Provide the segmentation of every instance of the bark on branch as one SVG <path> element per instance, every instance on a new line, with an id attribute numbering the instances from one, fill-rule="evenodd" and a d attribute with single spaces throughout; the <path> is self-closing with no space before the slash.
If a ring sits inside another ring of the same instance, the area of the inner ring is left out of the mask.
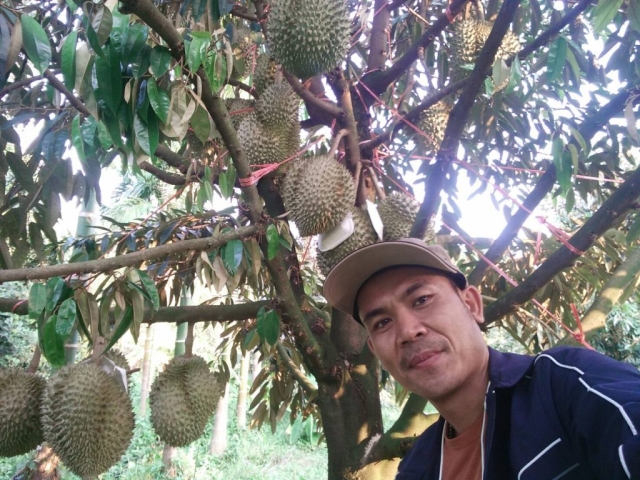
<path id="1" fill-rule="evenodd" d="M 309 379 L 301 369 L 294 363 L 286 349 L 281 342 L 277 342 L 276 347 L 279 354 L 280 358 L 291 374 L 294 379 L 301 385 L 307 395 L 314 396 L 317 394 L 317 389 L 313 382 Z"/>
<path id="2" fill-rule="evenodd" d="M 0 283 L 11 281 L 42 279 L 67 276 L 69 275 L 111 271 L 122 267 L 138 265 L 143 262 L 160 258 L 176 253 L 184 252 L 190 250 L 208 250 L 222 246 L 232 240 L 250 237 L 260 231 L 259 226 L 248 226 L 239 228 L 230 232 L 220 234 L 216 236 L 205 238 L 180 241 L 119 256 L 83 262 L 48 266 L 33 268 L 6 270 L 0 270 Z"/>
<path id="3" fill-rule="evenodd" d="M 165 183 L 172 185 L 183 185 L 188 182 L 186 178 L 182 175 L 176 174 L 163 170 L 147 161 L 142 161 L 138 166 L 143 170 L 151 174 L 157 178 Z"/>
<path id="4" fill-rule="evenodd" d="M 515 311 L 518 306 L 531 299 L 537 291 L 554 278 L 559 272 L 573 264 L 581 256 L 564 245 L 559 248 L 522 283 L 488 306 L 485 311 L 485 324 L 491 323 Z M 628 178 L 601 206 L 571 238 L 569 242 L 577 252 L 584 252 L 589 249 L 600 236 L 612 226 L 613 222 L 629 211 L 634 205 L 640 193 L 640 169 L 636 169 Z"/>
<path id="5" fill-rule="evenodd" d="M 456 158 L 460 139 L 465 127 L 472 106 L 483 83 L 488 69 L 493 63 L 497 51 L 512 21 L 521 0 L 505 0 L 499 12 L 490 34 L 478 57 L 468 83 L 450 114 L 442 143 L 436 157 L 436 163 L 427 181 L 425 197 L 410 233 L 411 237 L 420 238 L 424 237 L 430 221 L 439 206 L 440 195 L 452 161 Z"/>
<path id="6" fill-rule="evenodd" d="M 509 221 L 499 236 L 489 249 L 484 256 L 490 262 L 494 263 L 499 260 L 520 230 L 530 214 L 553 188 L 556 180 L 556 170 L 555 165 L 551 164 L 522 204 L 526 208 L 519 208 Z M 582 123 L 578 130 L 585 141 L 589 142 L 593 135 L 609 122 L 613 116 L 622 111 L 628 99 L 633 95 L 637 94 L 638 89 L 632 88 L 621 92 L 611 99 L 609 103 L 586 118 Z M 489 268 L 489 263 L 482 258 L 468 277 L 469 284 L 478 286 Z M 573 138 L 571 142 L 580 151 L 582 146 Z"/>
<path id="7" fill-rule="evenodd" d="M 88 118 L 91 114 L 82 101 L 76 97 L 73 93 L 69 91 L 66 87 L 49 69 L 44 71 L 44 75 L 54 88 L 64 95 L 73 107 Z"/>

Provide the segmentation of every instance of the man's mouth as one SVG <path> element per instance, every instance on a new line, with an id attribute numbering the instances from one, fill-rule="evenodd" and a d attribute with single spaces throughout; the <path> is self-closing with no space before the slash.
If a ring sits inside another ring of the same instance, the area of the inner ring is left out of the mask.
<path id="1" fill-rule="evenodd" d="M 424 351 L 414 355 L 410 357 L 409 361 L 407 363 L 407 368 L 410 369 L 418 367 L 428 366 L 430 364 L 435 361 L 435 357 L 442 353 L 439 351 L 434 351 Z"/>

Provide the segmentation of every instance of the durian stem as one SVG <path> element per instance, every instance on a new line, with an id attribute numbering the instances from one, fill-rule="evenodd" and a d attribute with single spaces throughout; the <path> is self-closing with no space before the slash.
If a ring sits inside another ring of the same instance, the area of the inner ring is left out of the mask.
<path id="1" fill-rule="evenodd" d="M 40 351 L 39 345 L 36 345 L 30 364 L 27 370 L 30 373 L 35 373 L 38 369 L 41 358 L 41 349 Z"/>
<path id="2" fill-rule="evenodd" d="M 332 141 L 331 147 L 331 151 L 333 155 L 337 150 L 340 142 L 343 137 L 349 133 L 350 132 L 346 129 L 340 129 L 335 135 Z"/>
<path id="3" fill-rule="evenodd" d="M 189 321 L 187 329 L 187 335 L 185 341 L 185 358 L 191 358 L 193 355 L 194 333 L 194 328 L 195 324 Z"/>
<path id="4" fill-rule="evenodd" d="M 368 166 L 367 165 L 367 170 L 372 179 L 373 184 L 377 195 L 379 200 L 383 200 L 386 198 L 386 194 L 380 185 L 378 176 L 377 175 L 372 167 Z"/>

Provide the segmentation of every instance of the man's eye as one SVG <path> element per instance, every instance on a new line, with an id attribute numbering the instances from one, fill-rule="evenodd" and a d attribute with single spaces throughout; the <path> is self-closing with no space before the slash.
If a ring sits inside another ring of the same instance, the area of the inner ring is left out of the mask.
<path id="1" fill-rule="evenodd" d="M 389 323 L 391 322 L 391 319 L 389 318 L 383 318 L 383 319 L 376 321 L 373 326 L 374 330 L 376 329 L 380 329 L 384 327 Z"/>
<path id="2" fill-rule="evenodd" d="M 419 306 L 423 304 L 428 300 L 429 296 L 425 295 L 426 296 L 421 296 L 417 298 L 414 302 L 414 306 Z"/>

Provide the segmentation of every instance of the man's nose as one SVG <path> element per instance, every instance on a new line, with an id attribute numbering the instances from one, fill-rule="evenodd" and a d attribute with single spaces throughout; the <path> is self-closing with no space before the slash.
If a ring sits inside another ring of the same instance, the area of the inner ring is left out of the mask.
<path id="1" fill-rule="evenodd" d="M 427 334 L 428 330 L 423 320 L 415 315 L 405 311 L 398 315 L 397 318 L 399 333 L 398 337 L 401 344 L 406 344 L 411 342 L 418 338 Z"/>

